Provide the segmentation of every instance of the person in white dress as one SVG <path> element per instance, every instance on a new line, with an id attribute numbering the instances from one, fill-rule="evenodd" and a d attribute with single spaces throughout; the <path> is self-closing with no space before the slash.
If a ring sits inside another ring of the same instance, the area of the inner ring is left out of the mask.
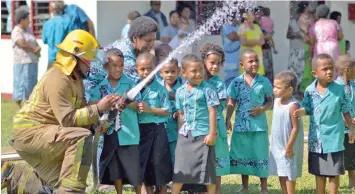
<path id="1" fill-rule="evenodd" d="M 304 139 L 302 120 L 293 116 L 293 112 L 300 107 L 299 103 L 292 95 L 297 86 L 297 79 L 296 74 L 290 71 L 282 71 L 274 78 L 274 92 L 275 98 L 274 103 L 272 125 L 270 139 L 269 174 L 271 176 L 278 176 L 283 193 L 291 194 L 295 194 L 296 179 L 302 176 L 303 151 L 304 145 L 303 139 Z"/>

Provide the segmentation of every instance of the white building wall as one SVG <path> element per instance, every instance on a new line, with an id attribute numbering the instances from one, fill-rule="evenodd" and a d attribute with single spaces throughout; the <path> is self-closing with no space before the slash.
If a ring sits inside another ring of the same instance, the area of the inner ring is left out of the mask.
<path id="1" fill-rule="evenodd" d="M 150 10 L 150 1 L 97 1 L 97 15 L 98 27 L 97 25 L 98 30 L 97 37 L 101 45 L 105 45 L 114 41 L 115 40 L 120 39 L 121 35 L 122 28 L 127 24 L 127 17 L 128 13 L 134 10 L 138 11 L 142 16 Z M 175 9 L 176 1 L 162 1 L 162 5 L 161 9 L 167 18 L 169 20 L 169 12 Z"/>

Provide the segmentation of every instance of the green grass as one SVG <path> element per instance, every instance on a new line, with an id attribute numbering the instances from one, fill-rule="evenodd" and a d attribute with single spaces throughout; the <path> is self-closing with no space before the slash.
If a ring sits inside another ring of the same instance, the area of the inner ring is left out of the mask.
<path id="1" fill-rule="evenodd" d="M 15 104 L 9 101 L 4 101 L 3 99 L 1 110 L 1 127 L 2 125 L 1 134 L 1 144 L 2 148 L 9 148 L 8 141 L 11 136 L 12 118 L 16 111 L 18 110 Z M 307 143 L 305 149 L 303 169 L 303 177 L 297 180 L 297 193 L 302 194 L 308 194 L 315 193 L 315 180 L 312 175 L 308 174 L 307 167 Z M 241 183 L 241 179 L 239 175 L 231 175 L 222 177 L 222 194 L 235 194 L 240 187 Z M 279 183 L 277 177 L 270 177 L 268 180 L 268 187 L 271 194 L 277 194 L 281 193 Z M 340 191 L 341 194 L 348 194 L 355 193 L 355 190 L 351 190 L 346 188 L 348 183 L 347 176 L 341 176 L 341 180 Z M 250 177 L 250 194 L 259 193 L 259 179 L 255 177 Z M 308 131 L 308 126 L 309 122 L 307 117 L 303 119 L 305 131 Z M 269 127 L 271 123 L 270 121 L 272 113 L 271 110 L 267 112 Z M 89 185 L 91 185 L 92 178 L 90 174 L 87 181 Z M 126 191 L 125 194 L 129 194 L 134 193 Z M 110 192 L 111 194 L 116 193 L 114 192 Z"/>

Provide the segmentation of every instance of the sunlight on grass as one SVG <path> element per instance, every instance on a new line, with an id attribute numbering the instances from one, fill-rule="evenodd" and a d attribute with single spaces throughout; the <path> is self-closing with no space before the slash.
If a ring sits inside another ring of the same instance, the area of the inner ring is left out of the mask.
<path id="1" fill-rule="evenodd" d="M 1 134 L 1 144 L 2 148 L 9 148 L 8 141 L 11 137 L 12 119 L 17 110 L 16 104 L 10 101 L 3 100 L 1 106 L 2 115 L 1 118 L 2 125 Z M 297 194 L 310 194 L 315 193 L 315 181 L 313 176 L 308 173 L 307 166 L 307 143 L 305 147 L 303 166 L 303 177 L 297 180 Z M 240 187 L 241 183 L 241 179 L 239 175 L 231 175 L 222 177 L 222 194 L 235 194 Z M 279 183 L 277 177 L 269 177 L 268 182 L 269 194 L 280 194 L 280 188 Z M 348 183 L 347 176 L 341 176 L 340 194 L 351 194 L 355 193 L 355 191 L 346 188 Z M 255 177 L 250 177 L 250 194 L 255 194 L 259 193 L 259 179 Z M 304 128 L 307 133 L 308 127 L 309 121 L 308 117 L 304 117 L 303 120 L 304 124 Z M 271 126 L 271 121 L 272 111 L 268 111 L 267 114 L 269 130 Z M 92 183 L 92 177 L 90 173 L 87 182 L 89 186 L 88 191 L 90 191 Z M 133 192 L 124 191 L 123 194 L 133 194 Z M 110 194 L 114 194 L 116 192 L 109 192 Z M 232 118 L 232 123 L 234 120 L 234 115 Z M 94 194 L 95 192 L 89 192 L 90 194 Z"/>

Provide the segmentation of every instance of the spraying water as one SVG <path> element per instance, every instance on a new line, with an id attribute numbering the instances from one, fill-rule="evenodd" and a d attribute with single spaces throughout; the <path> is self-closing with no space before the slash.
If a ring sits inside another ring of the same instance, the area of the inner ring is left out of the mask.
<path id="1" fill-rule="evenodd" d="M 221 8 L 217 8 L 213 14 L 210 19 L 209 19 L 195 31 L 182 41 L 182 42 L 176 49 L 172 51 L 166 59 L 162 62 L 143 80 L 128 92 L 127 95 L 128 99 L 133 100 L 140 91 L 155 75 L 161 68 L 173 58 L 182 53 L 188 48 L 192 46 L 195 42 L 199 40 L 205 35 L 209 35 L 213 31 L 217 30 L 224 24 L 232 20 L 233 13 L 239 14 L 240 9 L 250 9 L 254 7 L 254 1 L 245 1 L 227 0 L 223 1 L 223 5 Z"/>

